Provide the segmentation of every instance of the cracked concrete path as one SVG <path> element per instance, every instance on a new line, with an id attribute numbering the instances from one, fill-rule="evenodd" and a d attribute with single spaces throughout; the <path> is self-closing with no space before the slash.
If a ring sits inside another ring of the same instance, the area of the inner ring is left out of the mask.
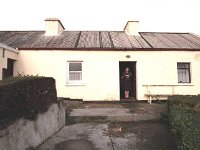
<path id="1" fill-rule="evenodd" d="M 73 110 L 70 114 L 70 116 L 114 116 L 119 115 L 117 116 L 132 115 L 129 113 L 129 109 L 121 108 L 88 108 L 84 109 L 73 109 Z"/>
<path id="2" fill-rule="evenodd" d="M 160 122 L 128 122 L 124 123 L 106 123 L 102 124 L 98 123 L 83 123 L 72 125 L 66 126 L 56 134 L 39 147 L 38 146 L 37 150 L 97 150 L 154 150 L 158 149 L 167 150 L 174 150 L 176 149 L 174 141 L 169 132 L 168 127 L 164 124 Z"/>
<path id="3" fill-rule="evenodd" d="M 154 104 L 151 105 L 143 103 L 137 103 L 127 104 L 123 103 L 125 104 L 94 104 L 85 104 L 85 107 L 73 109 L 72 110 L 69 114 L 68 120 L 76 120 L 75 124 L 76 123 L 84 123 L 84 121 L 91 120 L 92 120 L 92 117 L 104 117 L 104 122 L 108 122 L 112 121 L 116 122 L 127 121 L 135 121 L 154 120 L 160 120 L 161 118 L 161 113 L 164 113 L 166 110 L 166 105 L 162 105 Z M 116 106 L 114 107 L 111 106 Z"/>

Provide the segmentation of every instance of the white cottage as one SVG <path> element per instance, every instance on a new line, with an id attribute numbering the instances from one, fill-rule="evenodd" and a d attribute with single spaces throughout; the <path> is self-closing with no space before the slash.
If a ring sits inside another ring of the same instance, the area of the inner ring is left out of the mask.
<path id="1" fill-rule="evenodd" d="M 181 94 L 200 94 L 200 38 L 196 35 L 189 33 L 176 33 L 138 32 L 138 28 L 139 22 L 135 21 L 129 21 L 126 25 L 123 31 L 65 31 L 64 27 L 59 19 L 51 18 L 45 20 L 46 24 L 46 31 L 0 31 L 0 41 L 4 46 L 0 46 L 1 54 L 1 58 L 7 59 L 7 61 L 12 60 L 13 64 L 13 75 L 17 75 L 17 72 L 27 74 L 55 77 L 56 81 L 57 91 L 59 97 L 65 97 L 73 99 L 82 99 L 85 101 L 118 101 L 124 98 L 124 92 L 121 87 L 121 77 L 125 67 L 129 67 L 132 74 L 131 83 L 130 98 L 138 100 L 163 99 L 170 95 Z M 3 75 L 6 70 L 7 66 L 4 60 L 4 65 L 0 64 L 0 79 L 8 77 Z M 11 56 L 10 52 L 14 53 L 14 57 Z M 2 59 L 0 61 L 2 63 Z"/>

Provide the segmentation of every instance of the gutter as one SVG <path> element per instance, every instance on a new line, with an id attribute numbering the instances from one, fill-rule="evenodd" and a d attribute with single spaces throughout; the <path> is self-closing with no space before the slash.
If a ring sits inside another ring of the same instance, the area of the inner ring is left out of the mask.
<path id="1" fill-rule="evenodd" d="M 23 47 L 25 48 L 18 48 L 18 50 L 39 50 L 37 51 L 42 50 L 50 50 L 55 51 L 53 50 L 57 51 L 55 50 L 62 51 L 117 51 L 115 52 L 120 51 L 200 51 L 200 48 L 196 49 L 180 48 L 100 48 L 94 47 L 86 48 L 82 47 L 84 48 L 79 47 L 81 48 L 71 48 L 73 47 L 69 48 L 43 48 L 45 47 L 41 48 L 37 47 L 38 48 L 27 48 Z"/>
<path id="2" fill-rule="evenodd" d="M 9 46 L 5 44 L 1 43 L 0 44 L 0 48 L 2 48 L 16 53 L 19 53 L 19 51 L 16 47 L 16 49 Z"/>

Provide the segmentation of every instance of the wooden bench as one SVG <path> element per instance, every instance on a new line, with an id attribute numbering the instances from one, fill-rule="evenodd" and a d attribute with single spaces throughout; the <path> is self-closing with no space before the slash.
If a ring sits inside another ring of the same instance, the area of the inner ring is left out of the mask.
<path id="1" fill-rule="evenodd" d="M 176 87 L 180 87 L 187 86 L 185 87 L 194 86 L 193 84 L 177 84 L 175 85 L 144 85 L 142 86 L 146 87 L 146 93 L 144 94 L 150 104 L 151 104 L 152 100 L 157 100 L 157 99 L 166 97 L 166 98 L 170 96 L 176 95 L 180 95 L 182 93 L 179 93 L 175 92 Z M 161 88 L 165 88 L 166 91 L 164 92 L 162 92 Z M 158 93 L 157 90 L 154 89 L 157 89 L 158 87 L 159 91 Z"/>
<path id="2" fill-rule="evenodd" d="M 142 85 L 146 87 L 146 89 L 147 93 L 145 94 L 143 94 L 147 97 L 148 103 L 150 103 L 151 105 L 152 100 L 158 100 L 160 98 L 166 98 L 173 95 L 176 95 L 174 89 L 175 86 L 178 86 L 176 85 Z M 159 88 L 164 87 L 166 88 L 170 91 L 167 93 L 155 93 L 154 91 L 154 94 L 151 90 L 152 88 L 156 88 L 154 87 L 158 88 L 161 87 Z"/>
<path id="3" fill-rule="evenodd" d="M 161 97 L 166 97 L 166 98 L 170 96 L 174 95 L 176 94 L 144 94 L 147 98 L 149 104 L 151 104 L 152 100 L 157 100 Z"/>

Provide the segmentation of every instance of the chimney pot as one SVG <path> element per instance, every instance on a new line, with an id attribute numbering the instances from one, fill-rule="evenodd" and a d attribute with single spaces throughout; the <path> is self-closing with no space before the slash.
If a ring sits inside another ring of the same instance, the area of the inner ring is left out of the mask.
<path id="1" fill-rule="evenodd" d="M 53 36 L 60 35 L 65 29 L 61 22 L 58 18 L 48 18 L 46 19 L 45 20 L 45 35 L 49 36 Z"/>
<path id="2" fill-rule="evenodd" d="M 127 35 L 139 36 L 140 35 L 138 31 L 139 23 L 139 21 L 128 21 L 124 29 L 124 31 L 125 31 Z"/>

